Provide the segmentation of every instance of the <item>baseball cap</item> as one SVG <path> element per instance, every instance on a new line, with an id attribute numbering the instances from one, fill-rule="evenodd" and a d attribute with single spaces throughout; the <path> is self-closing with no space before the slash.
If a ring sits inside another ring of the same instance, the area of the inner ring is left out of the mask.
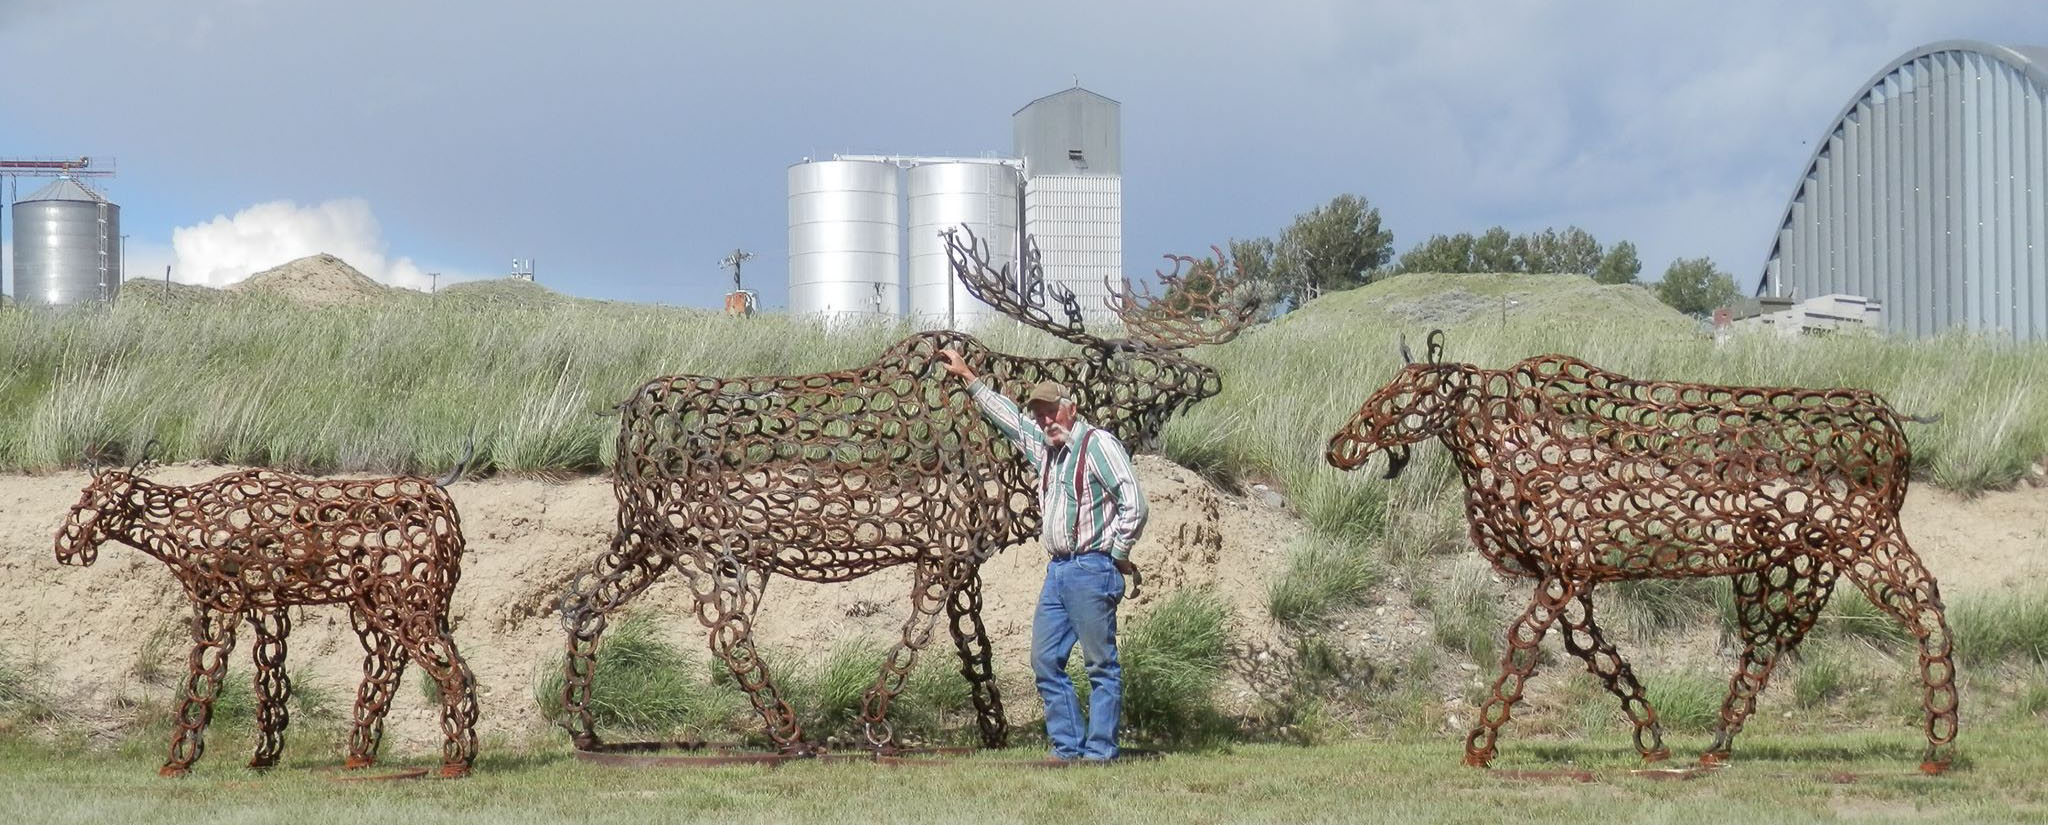
<path id="1" fill-rule="evenodd" d="M 1047 380 L 1043 380 L 1034 385 L 1027 396 L 1026 403 L 1055 403 L 1066 398 L 1066 388 L 1058 382 Z"/>

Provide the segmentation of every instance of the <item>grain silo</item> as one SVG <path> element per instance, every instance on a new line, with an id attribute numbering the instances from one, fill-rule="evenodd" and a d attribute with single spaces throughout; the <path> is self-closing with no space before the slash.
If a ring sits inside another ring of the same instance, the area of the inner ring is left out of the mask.
<path id="1" fill-rule="evenodd" d="M 1000 314 L 970 295 L 953 275 L 941 231 L 965 227 L 986 245 L 992 268 L 1016 260 L 1019 237 L 1021 180 L 1011 162 L 962 160 L 921 164 L 909 168 L 909 263 L 910 313 L 914 322 L 923 327 L 969 330 Z"/>
<path id="2" fill-rule="evenodd" d="M 1025 161 L 1025 231 L 1036 240 L 1046 281 L 1072 290 L 1089 320 L 1106 320 L 1110 315 L 1106 305 L 1113 286 L 1123 279 L 1123 243 L 1120 110 L 1118 101 L 1076 86 L 1038 99 L 1012 114 L 1016 154 Z"/>
<path id="3" fill-rule="evenodd" d="M 797 163 L 788 168 L 789 312 L 839 318 L 897 318 L 901 313 L 901 218 L 897 167 L 888 163 L 834 160 Z"/>
<path id="4" fill-rule="evenodd" d="M 119 207 L 72 178 L 60 178 L 13 205 L 13 231 L 14 299 L 24 307 L 113 302 L 117 297 L 121 279 Z"/>

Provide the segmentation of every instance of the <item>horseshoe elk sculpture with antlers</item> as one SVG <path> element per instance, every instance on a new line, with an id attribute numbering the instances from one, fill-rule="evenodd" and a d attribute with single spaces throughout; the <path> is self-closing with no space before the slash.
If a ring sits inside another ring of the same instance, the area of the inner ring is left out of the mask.
<path id="1" fill-rule="evenodd" d="M 1221 249 L 1213 262 L 1175 256 L 1175 272 L 1159 274 L 1164 296 L 1134 292 L 1129 283 L 1109 304 L 1130 337 L 1116 340 L 1091 334 L 1073 293 L 1045 281 L 1032 244 L 1019 271 L 991 268 L 984 242 L 949 230 L 945 238 L 953 272 L 976 298 L 1014 319 L 1082 347 L 1078 356 L 1043 359 L 996 353 L 971 336 L 947 331 L 921 333 L 895 344 L 867 366 L 827 374 L 753 377 L 670 376 L 647 381 L 623 403 L 613 484 L 620 506 L 612 547 L 571 580 L 558 603 L 568 639 L 562 722 L 582 750 L 601 746 L 590 709 L 597 643 L 610 615 L 673 569 L 687 578 L 711 649 L 745 690 L 778 750 L 792 754 L 815 753 L 755 648 L 751 628 L 770 575 L 816 582 L 846 581 L 900 565 L 912 568 L 909 616 L 862 704 L 863 735 L 876 751 L 898 745 L 885 716 L 943 610 L 968 682 L 984 746 L 1003 747 L 1008 734 L 981 615 L 979 564 L 997 551 L 1037 537 L 1039 515 L 1026 459 L 978 412 L 963 385 L 945 378 L 938 352 L 953 348 L 998 390 L 1019 398 L 1032 383 L 1049 378 L 1072 387 L 1083 416 L 1130 444 L 1149 444 L 1171 415 L 1221 390 L 1216 370 L 1186 357 L 1187 348 L 1230 340 L 1252 321 L 1259 306 L 1237 270 L 1226 276 Z"/>
<path id="2" fill-rule="evenodd" d="M 1497 736 L 1537 665 L 1537 646 L 1552 625 L 1562 625 L 1564 646 L 1618 697 L 1635 727 L 1636 747 L 1648 762 L 1667 757 L 1654 712 L 1631 670 L 1594 621 L 1592 591 L 1600 583 L 1632 579 L 1730 577 L 1745 649 L 1724 701 L 1714 742 L 1700 759 L 1705 765 L 1723 762 L 1780 656 L 1794 649 L 1813 625 L 1839 576 L 1845 575 L 1877 606 L 1906 627 L 1918 640 L 1927 744 L 1920 769 L 1936 774 L 1949 764 L 1958 727 L 1951 640 L 1935 580 L 1912 551 L 1899 524 L 1911 461 L 1902 423 L 1934 419 L 1900 416 L 1878 395 L 1863 390 L 1748 387 L 1638 381 L 1559 354 L 1530 358 L 1504 371 L 1442 361 L 1441 332 L 1432 332 L 1426 362 L 1410 362 L 1329 441 L 1327 460 L 1340 469 L 1356 469 L 1377 452 L 1389 453 L 1388 479 L 1402 471 L 1411 445 L 1434 437 L 1444 443 L 1464 481 L 1471 539 L 1497 571 L 1537 581 L 1529 606 L 1509 627 L 1501 675 L 1466 741 L 1466 764 L 1485 766 L 1494 756 Z"/>
<path id="3" fill-rule="evenodd" d="M 453 471 L 440 480 L 409 476 L 360 480 L 319 480 L 265 470 L 238 471 L 192 486 L 161 485 L 142 476 L 142 461 L 126 469 L 88 467 L 94 477 L 55 535 L 55 555 L 60 564 L 92 565 L 102 544 L 111 540 L 137 549 L 167 564 L 192 602 L 190 668 L 180 694 L 165 776 L 185 775 L 204 750 L 203 738 L 240 622 L 246 621 L 256 636 L 254 681 L 258 738 L 250 767 L 273 767 L 281 756 L 291 684 L 284 667 L 291 606 L 345 603 L 366 655 L 344 764 L 355 769 L 375 763 L 383 721 L 408 660 L 416 661 L 439 686 L 444 744 L 440 776 L 466 776 L 475 760 L 477 707 L 471 675 L 450 632 L 448 611 L 465 545 L 456 509 L 444 488 L 460 478 L 474 448 Z"/>

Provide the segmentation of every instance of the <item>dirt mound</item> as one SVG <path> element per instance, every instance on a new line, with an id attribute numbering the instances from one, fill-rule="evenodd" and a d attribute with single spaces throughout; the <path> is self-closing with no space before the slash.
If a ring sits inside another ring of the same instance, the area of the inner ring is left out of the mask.
<path id="1" fill-rule="evenodd" d="M 395 290 L 378 283 L 337 257 L 325 253 L 297 259 L 255 274 L 226 288 L 231 292 L 274 297 L 295 303 L 312 306 L 373 303 L 394 296 Z"/>
<path id="2" fill-rule="evenodd" d="M 184 672 L 186 598 L 162 563 L 124 546 L 107 545 L 92 568 L 60 567 L 52 557 L 51 536 L 86 480 L 77 472 L 43 476 L 0 475 L 0 579 L 16 584 L 17 597 L 0 604 L 0 647 L 11 664 L 33 666 L 40 682 L 63 694 L 58 699 L 102 730 L 113 731 L 147 706 L 163 707 Z M 525 479 L 458 483 L 449 489 L 461 512 L 468 547 L 454 606 L 455 636 L 477 676 L 483 735 L 515 740 L 558 736 L 539 716 L 532 688 L 543 668 L 553 668 L 565 642 L 560 621 L 548 605 L 574 573 L 604 550 L 613 530 L 616 503 L 607 478 L 597 477 L 557 483 Z M 1280 570 L 1300 524 L 1275 502 L 1231 496 L 1190 471 L 1154 456 L 1140 456 L 1137 463 L 1151 505 L 1148 529 L 1132 556 L 1146 571 L 1145 593 L 1124 608 L 1125 620 L 1141 615 L 1172 591 L 1211 586 L 1234 607 L 1240 637 L 1265 638 L 1269 625 L 1264 606 L 1267 581 Z M 900 639 L 911 583 L 908 567 L 841 584 L 807 584 L 777 577 L 769 586 L 756 632 L 773 667 L 817 660 L 842 643 L 864 640 L 887 644 Z M 1001 552 L 982 567 L 984 614 L 1013 725 L 1028 724 L 1037 714 L 1028 663 L 1031 618 L 1042 581 L 1043 552 L 1034 542 Z M 361 650 L 342 607 L 324 606 L 295 610 L 287 663 L 295 684 L 324 694 L 344 719 L 293 719 L 295 742 L 323 742 L 341 730 L 361 672 Z M 439 748 L 439 722 L 418 689 L 418 668 L 409 668 L 388 722 L 387 753 L 425 754 Z M 704 631 L 693 617 L 683 577 L 671 573 L 628 606 L 660 615 L 664 634 L 698 662 L 706 658 Z M 196 483 L 232 469 L 180 464 L 154 474 L 165 483 Z M 230 681 L 246 683 L 252 668 L 246 631 L 228 665 Z M 946 630 L 938 629 L 926 655 L 953 657 Z M 208 758 L 247 758 L 223 742 Z"/>

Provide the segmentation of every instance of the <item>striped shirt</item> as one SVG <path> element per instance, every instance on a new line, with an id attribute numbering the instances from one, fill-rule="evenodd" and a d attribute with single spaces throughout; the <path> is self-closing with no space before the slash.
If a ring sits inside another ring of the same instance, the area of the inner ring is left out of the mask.
<path id="1" fill-rule="evenodd" d="M 1127 450 L 1113 434 L 1076 419 L 1064 447 L 1050 447 L 1045 432 L 1010 399 L 978 380 L 969 385 L 974 399 L 991 421 L 1027 455 L 1038 473 L 1042 542 L 1051 555 L 1107 551 L 1113 559 L 1124 560 L 1145 527 L 1148 509 Z M 1075 445 L 1085 445 L 1085 458 Z"/>

